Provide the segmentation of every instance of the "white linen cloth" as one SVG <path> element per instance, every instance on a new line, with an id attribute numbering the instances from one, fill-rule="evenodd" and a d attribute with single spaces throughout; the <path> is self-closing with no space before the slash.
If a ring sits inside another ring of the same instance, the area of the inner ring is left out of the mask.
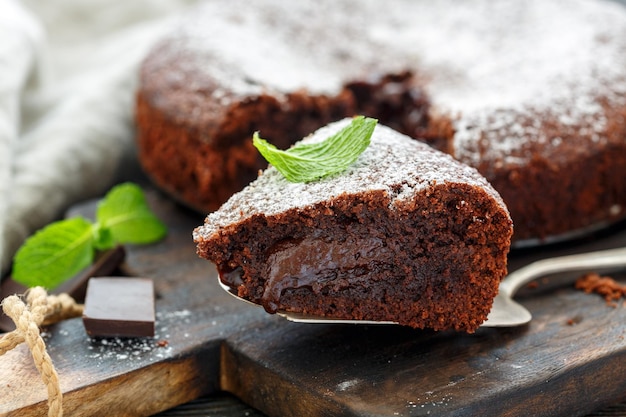
<path id="1" fill-rule="evenodd" d="M 174 18 L 192 4 L 194 0 L 0 0 L 0 249 L 1 271 L 3 275 L 8 271 L 14 253 L 29 235 L 57 218 L 72 204 L 84 199 L 100 195 L 113 185 L 123 162 L 131 160 L 134 150 L 133 110 L 139 64 L 151 46 L 163 33 Z"/>

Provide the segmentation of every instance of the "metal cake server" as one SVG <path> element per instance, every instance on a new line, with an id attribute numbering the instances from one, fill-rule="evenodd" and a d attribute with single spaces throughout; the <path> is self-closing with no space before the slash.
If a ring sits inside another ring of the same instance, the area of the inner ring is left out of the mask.
<path id="1" fill-rule="evenodd" d="M 498 295 L 494 299 L 494 303 L 486 321 L 480 327 L 513 327 L 523 325 L 531 321 L 532 315 L 526 308 L 517 302 L 513 298 L 517 291 L 526 284 L 540 277 L 556 273 L 569 272 L 594 272 L 612 270 L 618 270 L 626 267 L 626 247 L 542 259 L 529 264 L 511 273 L 500 283 Z M 310 323 L 340 323 L 363 324 L 397 324 L 393 322 L 338 319 L 312 316 L 287 312 L 276 313 L 293 322 Z M 218 277 L 218 281 L 224 290 L 238 299 L 259 307 L 259 305 L 238 297 L 234 289 L 222 283 Z"/>
<path id="2" fill-rule="evenodd" d="M 612 270 L 617 270 L 626 266 L 626 248 L 618 248 L 549 258 L 533 262 L 511 273 L 500 283 L 498 295 L 494 299 L 493 307 L 482 327 L 509 327 L 522 325 L 530 322 L 532 317 L 529 311 L 519 303 L 513 300 L 513 296 L 521 287 L 537 278 L 551 274 L 566 272 L 594 272 Z"/>

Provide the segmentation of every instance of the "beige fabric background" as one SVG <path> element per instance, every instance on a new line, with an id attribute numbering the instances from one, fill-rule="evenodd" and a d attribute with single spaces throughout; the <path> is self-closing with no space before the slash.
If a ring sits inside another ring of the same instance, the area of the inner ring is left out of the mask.
<path id="1" fill-rule="evenodd" d="M 149 48 L 174 19 L 195 1 L 188 0 L 1 0 L 0 6 L 0 256 L 2 273 L 7 273 L 13 254 L 25 238 L 44 225 L 58 218 L 68 206 L 80 200 L 102 194 L 111 186 L 123 160 L 133 153 L 133 103 L 139 64 Z"/>

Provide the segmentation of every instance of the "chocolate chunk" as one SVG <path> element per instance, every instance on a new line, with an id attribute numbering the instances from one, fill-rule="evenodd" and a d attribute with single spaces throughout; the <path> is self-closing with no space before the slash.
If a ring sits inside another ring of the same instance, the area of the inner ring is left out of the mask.
<path id="1" fill-rule="evenodd" d="M 53 294 L 67 293 L 71 296 L 78 302 L 83 302 L 85 298 L 87 284 L 90 278 L 95 277 L 103 277 L 113 275 L 118 269 L 125 259 L 126 253 L 125 249 L 121 244 L 114 248 L 98 254 L 93 264 L 71 279 L 63 283 L 57 288 L 53 290 Z"/>
<path id="2" fill-rule="evenodd" d="M 88 335 L 94 337 L 98 336 L 105 337 L 154 337 L 155 326 L 154 289 L 152 280 L 144 278 L 103 277 L 90 279 L 88 284 L 83 317 L 83 322 Z"/>

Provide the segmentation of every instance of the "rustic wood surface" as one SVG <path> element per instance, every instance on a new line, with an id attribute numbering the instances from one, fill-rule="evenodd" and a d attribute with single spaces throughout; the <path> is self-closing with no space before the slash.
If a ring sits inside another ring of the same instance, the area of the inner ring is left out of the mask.
<path id="1" fill-rule="evenodd" d="M 200 397 L 227 391 L 269 416 L 297 415 L 302 416 L 338 415 L 369 416 L 467 415 L 472 416 L 582 415 L 626 399 L 626 306 L 622 303 L 614 307 L 607 306 L 599 296 L 584 294 L 562 283 L 563 276 L 540 280 L 540 286 L 518 297 L 533 313 L 534 319 L 528 326 L 512 329 L 481 329 L 474 335 L 420 331 L 395 326 L 315 325 L 295 324 L 238 301 L 219 288 L 212 265 L 196 257 L 190 231 L 202 222 L 202 216 L 188 211 L 156 193 L 150 193 L 150 202 L 171 229 L 167 238 L 158 244 L 144 247 L 128 247 L 124 270 L 127 274 L 154 278 L 157 292 L 157 336 L 153 339 L 89 339 L 80 319 L 69 320 L 46 329 L 46 343 L 62 382 L 66 415 L 148 416 Z M 27 351 L 23 346 L 0 358 L 0 416 L 37 416 L 46 414 L 46 392 Z M 513 254 L 512 269 L 540 257 L 626 244 L 626 230 L 622 228 L 597 239 Z M 78 211 L 89 211 L 89 204 Z"/>

